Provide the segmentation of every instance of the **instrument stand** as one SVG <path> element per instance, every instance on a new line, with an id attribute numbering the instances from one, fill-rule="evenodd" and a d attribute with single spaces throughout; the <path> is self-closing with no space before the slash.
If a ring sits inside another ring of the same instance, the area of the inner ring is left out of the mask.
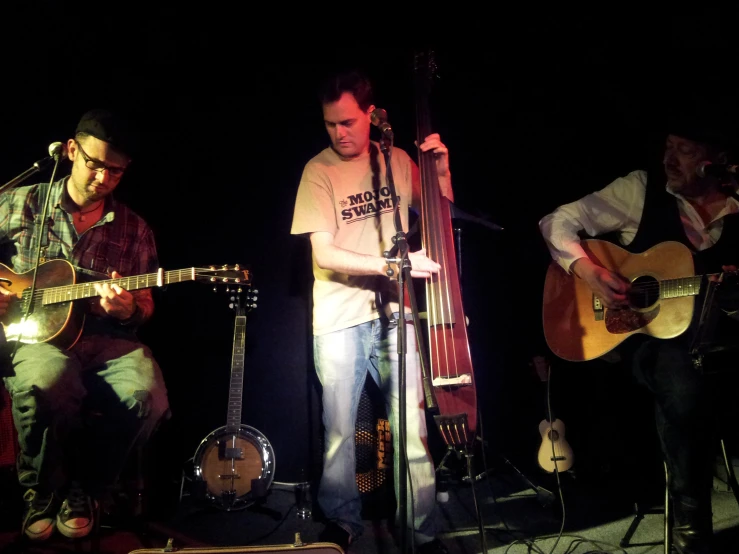
<path id="1" fill-rule="evenodd" d="M 455 454 L 457 459 L 465 458 L 465 475 L 457 479 L 458 483 L 471 484 L 473 497 L 482 547 L 482 552 L 487 552 L 485 527 L 475 494 L 474 483 L 486 478 L 493 473 L 493 469 L 487 469 L 475 476 L 472 465 L 473 456 L 468 446 L 447 444 L 447 450 L 437 468 L 437 499 L 443 502 L 449 485 L 452 481 L 450 478 L 451 470 L 446 464 L 451 455 Z M 535 484 L 504 455 L 498 452 L 497 457 L 513 469 L 528 487 L 536 493 L 537 500 L 543 508 L 548 508 L 554 503 L 555 497 L 554 493 L 545 488 Z M 494 231 L 502 231 L 503 228 L 495 224 L 470 216 L 456 207 L 452 212 L 456 220 L 469 220 L 480 224 Z M 462 259 L 461 255 L 462 247 L 462 229 L 456 224 L 453 229 L 455 238 L 457 265 L 459 276 L 462 277 Z M 477 437 L 481 448 L 486 449 L 489 443 Z M 478 414 L 478 420 L 482 419 Z M 483 459 L 487 458 L 483 454 Z"/>
<path id="2" fill-rule="evenodd" d="M 535 484 L 503 454 L 498 454 L 499 459 L 513 469 L 518 476 L 530 489 L 536 493 L 536 497 L 542 507 L 546 508 L 552 505 L 555 499 L 554 493 L 545 488 Z M 450 468 L 444 464 L 451 454 L 455 453 L 458 459 L 463 455 L 470 460 L 474 455 L 456 451 L 453 447 L 449 447 L 441 461 L 437 469 L 438 479 L 440 483 L 436 490 L 443 493 L 447 491 L 448 486 L 452 481 L 449 476 L 451 472 Z M 467 466 L 467 473 L 457 480 L 459 482 L 467 484 L 480 481 L 490 476 L 495 472 L 491 469 L 487 469 L 475 475 L 471 468 Z"/>

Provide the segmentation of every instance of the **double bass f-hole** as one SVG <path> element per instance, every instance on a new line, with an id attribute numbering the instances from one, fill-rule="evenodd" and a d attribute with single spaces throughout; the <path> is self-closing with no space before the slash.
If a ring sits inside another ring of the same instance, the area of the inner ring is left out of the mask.
<path id="1" fill-rule="evenodd" d="M 463 308 L 451 213 L 451 202 L 441 192 L 434 153 L 419 150 L 418 154 L 421 185 L 421 205 L 422 245 L 426 250 L 428 257 L 441 265 L 441 270 L 426 281 L 426 290 L 428 333 L 428 359 L 431 377 L 431 390 L 439 413 L 433 416 L 443 439 L 449 447 L 468 449 L 474 441 L 477 424 L 477 406 L 474 375 Z M 436 69 L 432 53 L 420 53 L 415 56 L 417 128 L 417 144 L 421 144 L 432 132 L 429 104 L 429 88 Z"/>

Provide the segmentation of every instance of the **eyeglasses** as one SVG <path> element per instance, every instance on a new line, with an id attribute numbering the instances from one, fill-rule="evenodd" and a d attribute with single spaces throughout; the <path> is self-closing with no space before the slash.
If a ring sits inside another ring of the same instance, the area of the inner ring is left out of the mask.
<path id="1" fill-rule="evenodd" d="M 80 153 L 85 161 L 85 166 L 90 169 L 100 172 L 107 170 L 112 178 L 113 177 L 118 178 L 122 176 L 126 169 L 125 167 L 113 167 L 105 165 L 103 162 L 93 159 L 84 151 L 79 142 L 75 140 Z"/>

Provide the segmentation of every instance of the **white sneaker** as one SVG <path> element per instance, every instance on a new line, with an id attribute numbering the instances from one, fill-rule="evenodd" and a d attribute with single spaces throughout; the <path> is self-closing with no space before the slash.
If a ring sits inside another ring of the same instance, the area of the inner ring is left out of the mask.
<path id="1" fill-rule="evenodd" d="M 81 538 L 87 536 L 91 531 L 94 525 L 94 514 L 97 504 L 80 488 L 78 484 L 73 483 L 67 497 L 62 504 L 56 519 L 56 526 L 60 533 L 69 538 Z"/>

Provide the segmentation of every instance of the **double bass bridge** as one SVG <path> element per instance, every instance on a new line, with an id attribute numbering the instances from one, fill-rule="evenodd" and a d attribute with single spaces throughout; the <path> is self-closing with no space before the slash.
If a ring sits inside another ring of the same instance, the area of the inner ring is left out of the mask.
<path id="1" fill-rule="evenodd" d="M 470 374 L 461 374 L 453 376 L 440 376 L 433 379 L 432 382 L 433 386 L 439 387 L 440 386 L 451 386 L 468 385 L 472 385 L 472 378 Z"/>

